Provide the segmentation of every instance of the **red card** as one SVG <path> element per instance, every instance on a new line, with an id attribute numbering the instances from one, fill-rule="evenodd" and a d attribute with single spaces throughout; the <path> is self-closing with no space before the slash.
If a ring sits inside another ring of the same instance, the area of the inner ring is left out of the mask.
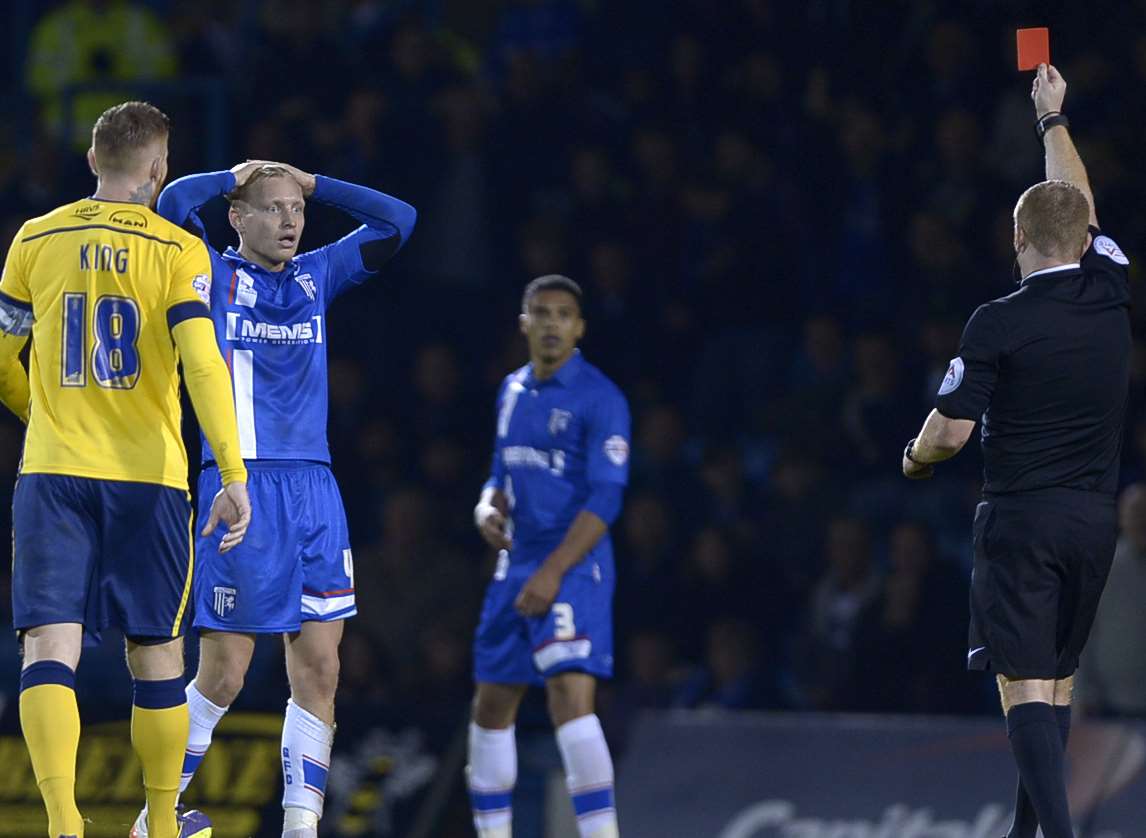
<path id="1" fill-rule="evenodd" d="M 1036 69 L 1040 63 L 1050 64 L 1049 29 L 1045 27 L 1016 29 L 1017 51 L 1017 64 L 1020 71 Z"/>

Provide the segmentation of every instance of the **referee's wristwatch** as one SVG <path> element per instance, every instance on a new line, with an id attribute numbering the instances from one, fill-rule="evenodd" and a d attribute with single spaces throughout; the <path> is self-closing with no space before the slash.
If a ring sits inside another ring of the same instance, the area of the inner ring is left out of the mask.
<path id="1" fill-rule="evenodd" d="M 1060 125 L 1069 129 L 1070 122 L 1066 115 L 1058 111 L 1051 111 L 1038 118 L 1035 125 L 1036 133 L 1040 142 L 1045 142 L 1045 132 L 1053 127 Z"/>
<path id="2" fill-rule="evenodd" d="M 907 444 L 904 450 L 904 458 L 923 469 L 911 476 L 916 479 L 930 478 L 934 473 L 934 464 L 917 460 L 914 456 L 914 444 L 917 438 L 913 438 Z"/>

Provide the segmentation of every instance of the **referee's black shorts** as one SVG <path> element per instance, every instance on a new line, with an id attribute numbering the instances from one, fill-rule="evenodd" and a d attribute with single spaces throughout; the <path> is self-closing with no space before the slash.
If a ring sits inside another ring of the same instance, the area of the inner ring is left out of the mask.
<path id="1" fill-rule="evenodd" d="M 1060 679 L 1073 675 L 1090 631 L 1114 555 L 1117 537 L 1117 515 L 1114 497 L 1066 489 L 1053 489 L 1021 494 L 993 496 L 978 504 L 973 525 L 974 564 L 971 591 L 971 616 L 967 667 L 974 670 L 991 669 L 1012 679 Z"/>

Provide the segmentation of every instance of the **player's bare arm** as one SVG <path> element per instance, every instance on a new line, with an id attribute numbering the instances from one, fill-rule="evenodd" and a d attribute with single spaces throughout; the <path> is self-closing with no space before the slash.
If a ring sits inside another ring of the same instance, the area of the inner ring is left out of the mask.
<path id="1" fill-rule="evenodd" d="M 910 442 L 905 450 L 902 463 L 903 474 L 910 479 L 926 479 L 934 474 L 934 464 L 953 458 L 963 448 L 970 437 L 976 423 L 972 420 L 947 418 L 937 410 L 933 409 L 927 418 L 918 436 Z"/>
<path id="2" fill-rule="evenodd" d="M 608 524 L 590 510 L 582 510 L 574 520 L 561 543 L 546 559 L 527 581 L 516 599 L 515 606 L 522 615 L 529 616 L 541 616 L 548 612 L 557 595 L 566 572 L 583 559 L 608 531 Z"/>
<path id="3" fill-rule="evenodd" d="M 1090 225 L 1098 227 L 1093 195 L 1085 167 L 1069 133 L 1067 125 L 1055 125 L 1046 129 L 1044 137 L 1046 178 L 1050 180 L 1062 180 L 1077 186 L 1086 197 L 1090 206 Z M 1040 65 L 1032 85 L 1031 97 L 1035 107 L 1037 118 L 1041 121 L 1052 115 L 1061 113 L 1067 87 L 1065 80 L 1054 65 Z"/>
<path id="4" fill-rule="evenodd" d="M 512 541 L 508 534 L 508 520 L 504 511 L 508 509 L 507 499 L 502 490 L 487 486 L 483 491 L 474 511 L 474 522 L 484 540 L 492 547 L 499 550 L 507 550 L 512 548 Z"/>

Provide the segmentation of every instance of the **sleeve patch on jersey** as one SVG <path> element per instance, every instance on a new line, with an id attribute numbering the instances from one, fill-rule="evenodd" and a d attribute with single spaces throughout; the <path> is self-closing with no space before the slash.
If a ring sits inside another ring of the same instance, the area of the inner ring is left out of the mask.
<path id="1" fill-rule="evenodd" d="M 957 389 L 962 382 L 964 375 L 964 363 L 961 357 L 956 357 L 950 361 L 948 369 L 939 389 L 938 394 L 942 396 L 950 393 Z"/>
<path id="2" fill-rule="evenodd" d="M 606 440 L 604 444 L 604 452 L 606 456 L 615 466 L 620 467 L 624 465 L 627 461 L 629 456 L 629 445 L 626 439 L 620 435 L 613 435 Z"/>
<path id="3" fill-rule="evenodd" d="M 212 285 L 212 280 L 210 274 L 199 274 L 194 277 L 192 281 L 192 286 L 195 292 L 205 305 L 210 305 L 210 293 Z"/>
<path id="4" fill-rule="evenodd" d="M 0 293 L 0 330 L 10 335 L 22 337 L 31 334 L 34 318 L 30 305 L 14 299 Z"/>
<path id="5" fill-rule="evenodd" d="M 1112 239 L 1104 235 L 1100 235 L 1094 239 L 1092 246 L 1096 253 L 1107 257 L 1116 263 L 1124 266 L 1129 265 L 1129 261 L 1120 248 Z"/>

